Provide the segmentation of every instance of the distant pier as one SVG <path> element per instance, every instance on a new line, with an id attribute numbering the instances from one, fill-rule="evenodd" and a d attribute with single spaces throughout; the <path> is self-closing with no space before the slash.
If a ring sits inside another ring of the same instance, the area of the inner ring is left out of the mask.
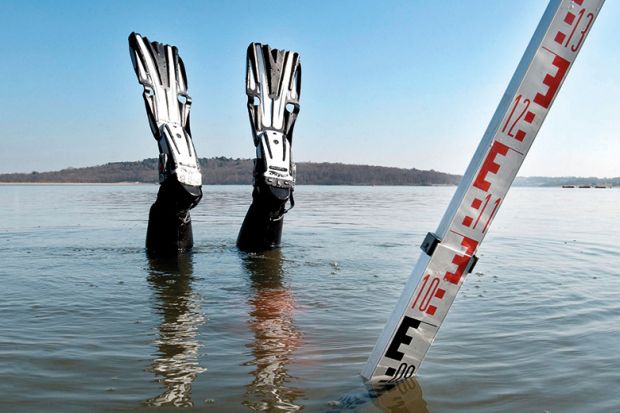
<path id="1" fill-rule="evenodd" d="M 606 184 L 601 184 L 599 185 L 562 185 L 561 187 L 565 189 L 572 189 L 576 188 L 585 189 L 591 188 L 602 189 L 610 189 L 614 186 Z"/>

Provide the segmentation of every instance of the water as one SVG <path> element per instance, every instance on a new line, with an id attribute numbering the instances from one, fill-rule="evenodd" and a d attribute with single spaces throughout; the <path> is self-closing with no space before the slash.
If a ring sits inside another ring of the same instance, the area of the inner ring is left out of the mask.
<path id="1" fill-rule="evenodd" d="M 420 252 L 418 246 L 427 231 L 434 230 L 455 188 L 451 187 L 299 187 L 296 193 L 297 206 L 286 218 L 283 250 L 260 255 L 238 253 L 233 243 L 251 197 L 249 187 L 206 186 L 204 201 L 193 211 L 195 251 L 176 262 L 148 261 L 143 248 L 147 213 L 158 187 L 154 186 L 0 186 L 0 412 L 165 411 L 172 406 L 193 406 L 193 410 L 215 412 L 269 411 L 452 412 L 601 412 L 620 411 L 620 309 L 619 190 L 513 188 L 479 252 L 480 261 L 463 286 L 416 379 L 382 394 L 369 393 L 358 376 Z"/>

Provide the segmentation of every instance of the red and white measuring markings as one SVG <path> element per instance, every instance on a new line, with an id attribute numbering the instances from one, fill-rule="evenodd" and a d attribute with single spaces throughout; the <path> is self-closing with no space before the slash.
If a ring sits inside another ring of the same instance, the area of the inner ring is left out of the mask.
<path id="1" fill-rule="evenodd" d="M 592 25 L 605 0 L 551 0 L 484 135 L 436 232 L 428 234 L 422 245 L 423 253 L 418 261 L 393 312 L 376 344 L 361 374 L 367 381 L 378 383 L 391 383 L 411 377 L 416 373 L 466 276 L 471 270 L 477 259 L 475 254 L 516 175 Z"/>

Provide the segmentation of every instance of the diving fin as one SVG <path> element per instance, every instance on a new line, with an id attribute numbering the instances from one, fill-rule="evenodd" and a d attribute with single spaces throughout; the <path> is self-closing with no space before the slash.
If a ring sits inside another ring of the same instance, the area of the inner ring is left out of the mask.
<path id="1" fill-rule="evenodd" d="M 256 152 L 256 158 L 254 162 L 254 187 L 257 192 L 268 190 L 282 204 L 273 215 L 272 219 L 281 219 L 286 210 L 284 206 L 288 200 L 293 208 L 294 202 L 292 196 L 295 184 L 296 167 L 292 160 L 291 148 L 294 124 L 300 109 L 299 102 L 301 86 L 301 66 L 299 56 L 296 52 L 273 49 L 268 45 L 257 43 L 251 43 L 247 51 L 246 84 L 247 104 Z"/>
<path id="2" fill-rule="evenodd" d="M 192 100 L 187 91 L 187 79 L 184 64 L 175 46 L 148 41 L 148 37 L 132 32 L 128 39 L 132 63 L 140 84 L 144 87 L 143 96 L 151 130 L 158 143 L 159 151 L 159 181 L 162 185 L 172 179 L 178 181 L 192 198 L 190 208 L 198 203 L 202 195 L 202 177 L 194 145 L 191 136 L 189 115 Z"/>

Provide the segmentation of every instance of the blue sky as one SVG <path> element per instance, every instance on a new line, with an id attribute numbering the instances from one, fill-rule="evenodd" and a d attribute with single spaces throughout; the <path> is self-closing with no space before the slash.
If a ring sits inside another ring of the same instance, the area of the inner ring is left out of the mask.
<path id="1" fill-rule="evenodd" d="M 300 52 L 303 69 L 301 111 L 295 131 L 294 154 L 295 161 L 324 161 L 432 169 L 455 173 L 463 173 L 548 2 L 541 0 L 501 1 L 484 0 L 408 1 L 191 1 L 3 1 L 0 5 L 0 77 L 3 81 L 0 96 L 0 172 L 42 171 L 156 157 L 156 145 L 149 130 L 139 86 L 132 70 L 126 36 L 134 30 L 156 40 L 177 45 L 187 66 L 190 93 L 193 97 L 192 129 L 198 156 L 252 157 L 254 152 L 245 105 L 244 80 L 246 46 L 253 40 Z M 519 175 L 575 175 L 620 176 L 620 99 L 620 47 L 620 1 L 606 2 Z"/>

